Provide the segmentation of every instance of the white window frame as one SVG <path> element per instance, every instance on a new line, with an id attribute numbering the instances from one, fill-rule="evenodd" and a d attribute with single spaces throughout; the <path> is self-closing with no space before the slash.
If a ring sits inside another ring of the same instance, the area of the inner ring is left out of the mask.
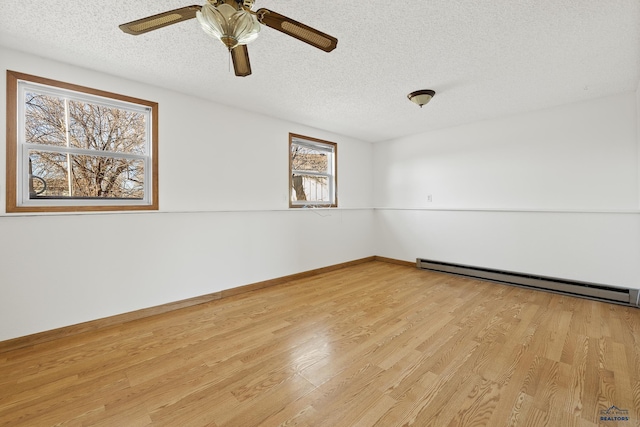
<path id="1" fill-rule="evenodd" d="M 338 207 L 337 192 L 337 143 L 322 140 L 301 135 L 290 133 L 289 142 L 289 208 L 319 207 Z M 316 176 L 327 178 L 327 184 L 329 196 L 329 202 L 323 201 L 299 201 L 293 199 L 294 188 L 293 179 L 293 174 Z M 326 153 L 328 157 L 327 172 L 318 172 L 306 170 L 293 170 L 292 151 L 292 145 L 298 145 Z"/>
<path id="2" fill-rule="evenodd" d="M 7 212 L 94 211 L 125 210 L 158 210 L 157 147 L 157 103 L 106 92 L 19 73 L 7 71 L 8 86 L 15 85 L 7 92 L 8 97 L 14 96 L 11 92 L 15 92 L 15 99 L 7 103 L 15 102 L 15 110 L 8 111 L 7 118 L 8 129 L 12 129 L 11 122 L 17 127 L 15 133 L 7 131 Z M 99 151 L 66 146 L 65 147 L 26 143 L 25 99 L 28 92 L 49 95 L 69 100 L 78 101 L 140 113 L 145 116 L 145 154 Z M 83 198 L 31 198 L 29 184 L 29 150 L 45 151 L 71 155 L 75 154 L 102 157 L 123 158 L 141 160 L 144 164 L 144 195 L 142 199 Z"/>

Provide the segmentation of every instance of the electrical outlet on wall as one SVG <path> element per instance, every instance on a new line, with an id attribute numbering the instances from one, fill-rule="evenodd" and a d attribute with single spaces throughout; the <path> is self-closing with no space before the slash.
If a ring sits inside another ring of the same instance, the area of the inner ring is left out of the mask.
<path id="1" fill-rule="evenodd" d="M 429 194 L 427 196 L 427 202 L 431 203 L 433 200 L 432 196 L 433 195 Z"/>

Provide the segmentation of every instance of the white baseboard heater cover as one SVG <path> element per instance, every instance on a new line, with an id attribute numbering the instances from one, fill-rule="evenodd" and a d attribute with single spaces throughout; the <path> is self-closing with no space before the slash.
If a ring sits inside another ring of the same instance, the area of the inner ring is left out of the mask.
<path id="1" fill-rule="evenodd" d="M 630 289 L 577 281 L 506 271 L 485 268 L 417 258 L 417 268 L 454 274 L 508 284 L 538 289 L 608 302 L 618 303 L 635 307 L 640 307 L 640 291 L 636 289 Z"/>

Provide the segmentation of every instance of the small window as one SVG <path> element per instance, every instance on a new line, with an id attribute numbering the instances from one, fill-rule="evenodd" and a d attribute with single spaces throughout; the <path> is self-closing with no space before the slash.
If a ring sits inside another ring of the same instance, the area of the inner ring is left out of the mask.
<path id="1" fill-rule="evenodd" d="M 294 134 L 290 134 L 289 141 L 290 151 L 290 207 L 337 207 L 337 143 L 330 142 Z"/>
<path id="2" fill-rule="evenodd" d="M 157 103 L 14 72 L 7 71 L 8 92 L 7 127 L 7 212 L 97 211 L 102 210 L 158 210 L 157 131 Z"/>

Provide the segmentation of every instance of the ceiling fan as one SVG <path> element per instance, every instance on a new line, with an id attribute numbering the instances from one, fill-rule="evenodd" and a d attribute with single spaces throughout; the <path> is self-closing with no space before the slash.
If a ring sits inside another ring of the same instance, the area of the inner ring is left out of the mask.
<path id="1" fill-rule="evenodd" d="M 247 76 L 251 74 L 251 68 L 248 55 L 247 44 L 256 39 L 262 24 L 309 44 L 328 53 L 336 48 L 338 40 L 336 38 L 282 15 L 264 8 L 259 9 L 255 12 L 251 10 L 255 0 L 208 0 L 203 6 L 192 5 L 154 15 L 118 26 L 124 32 L 135 36 L 196 17 L 205 32 L 218 39 L 229 49 L 232 59 L 236 76 Z"/>

